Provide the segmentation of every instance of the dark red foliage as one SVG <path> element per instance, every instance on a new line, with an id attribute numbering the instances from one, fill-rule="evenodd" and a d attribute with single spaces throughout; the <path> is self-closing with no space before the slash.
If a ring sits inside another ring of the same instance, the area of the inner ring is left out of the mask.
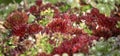
<path id="1" fill-rule="evenodd" d="M 58 47 L 54 48 L 54 49 L 52 53 L 53 55 L 56 54 L 63 55 L 61 54 L 65 51 L 62 49 L 61 48 L 63 47 Z"/>
<path id="2" fill-rule="evenodd" d="M 72 25 L 72 23 L 77 21 L 78 19 L 78 17 L 74 14 L 69 15 L 68 13 L 64 13 L 62 14 L 58 14 L 53 18 L 55 18 L 52 22 L 48 24 L 48 28 L 51 28 L 53 32 L 58 32 L 67 33 L 73 35 L 79 35 L 84 33 L 84 31 L 78 28 L 74 28 Z M 66 22 L 66 23 L 65 24 L 65 22 Z M 57 27 L 58 26 L 60 27 Z"/>
<path id="3" fill-rule="evenodd" d="M 114 36 L 120 35 L 120 28 L 114 28 L 111 30 L 113 35 Z"/>
<path id="4" fill-rule="evenodd" d="M 53 40 L 49 39 L 48 41 L 51 45 L 55 45 L 57 43 Z"/>
<path id="5" fill-rule="evenodd" d="M 99 10 L 97 8 L 93 8 L 91 11 L 92 14 L 94 15 L 99 14 Z"/>
<path id="6" fill-rule="evenodd" d="M 25 24 L 27 23 L 28 19 L 28 15 L 24 12 L 15 11 L 13 12 L 9 15 L 8 16 L 5 24 L 3 25 L 7 28 L 11 28 L 18 25 Z M 7 24 L 6 25 L 6 23 L 7 23 Z"/>
<path id="7" fill-rule="evenodd" d="M 30 34 L 34 34 L 39 32 L 43 30 L 43 27 L 35 23 L 31 24 L 30 24 L 28 28 L 28 33 Z"/>
<path id="8" fill-rule="evenodd" d="M 107 17 L 103 14 L 99 13 L 99 10 L 95 8 L 93 8 L 90 13 L 87 13 L 87 14 L 80 17 L 80 20 L 84 20 L 89 29 L 91 29 L 93 31 L 93 35 L 95 35 L 101 37 L 105 37 L 107 40 L 108 37 L 115 36 L 115 34 L 113 32 L 116 32 L 116 34 L 118 33 L 115 31 L 120 31 L 118 30 L 114 30 L 112 29 L 117 29 L 116 24 L 117 24 L 117 20 L 118 22 L 120 18 L 112 17 Z"/>
<path id="9" fill-rule="evenodd" d="M 42 0 L 36 0 L 36 4 L 37 6 L 41 6 L 42 4 Z"/>
<path id="10" fill-rule="evenodd" d="M 42 32 L 42 33 L 51 34 L 53 33 L 51 32 L 53 31 L 49 30 L 46 26 L 43 31 Z"/>
<path id="11" fill-rule="evenodd" d="M 71 20 L 71 22 L 76 22 L 78 20 L 78 16 L 75 14 L 62 13 L 60 14 L 56 14 L 55 13 L 54 18 L 58 18 L 67 19 Z"/>
<path id="12" fill-rule="evenodd" d="M 88 46 L 91 45 L 91 44 L 93 40 L 97 40 L 98 38 L 94 36 L 82 35 L 78 37 L 76 37 L 70 40 L 66 40 L 62 43 L 61 44 L 61 45 L 53 49 L 55 50 L 51 53 L 54 54 L 58 54 L 62 55 L 64 53 L 69 53 L 67 54 L 72 55 L 74 53 L 79 51 L 84 53 L 88 53 Z"/>
<path id="13" fill-rule="evenodd" d="M 47 54 L 43 52 L 36 55 L 37 56 L 52 56 L 49 54 Z"/>
<path id="14" fill-rule="evenodd" d="M 103 27 L 109 28 L 110 29 L 115 28 L 117 23 L 117 19 L 104 17 L 100 15 L 97 20 L 98 20 L 98 24 L 102 26 Z"/>
<path id="15" fill-rule="evenodd" d="M 77 37 L 70 40 L 72 43 L 72 47 L 73 45 L 72 50 L 73 53 L 79 51 L 84 53 L 88 53 L 88 46 L 90 46 L 93 40 L 97 40 L 98 38 L 99 37 L 85 35 L 81 35 Z"/>
<path id="16" fill-rule="evenodd" d="M 43 30 L 43 27 L 42 26 L 35 23 L 29 25 L 28 24 L 24 24 L 18 25 L 13 27 L 12 30 L 13 35 L 19 36 L 23 37 L 21 36 L 25 36 L 25 34 L 33 34 L 38 33 Z"/>
<path id="17" fill-rule="evenodd" d="M 60 14 L 56 14 L 52 17 L 55 18 L 61 18 L 61 14 L 59 13 Z"/>
<path id="18" fill-rule="evenodd" d="M 64 33 L 68 32 L 68 30 L 71 26 L 71 22 L 70 24 L 69 20 L 57 19 L 55 19 L 47 25 L 47 28 L 51 30 L 53 32 L 59 32 Z"/>
<path id="19" fill-rule="evenodd" d="M 79 35 L 84 34 L 83 30 L 82 30 L 78 28 L 70 28 L 68 32 L 69 34 L 74 35 Z"/>
<path id="20" fill-rule="evenodd" d="M 70 19 L 70 15 L 67 13 L 63 13 L 61 16 L 61 18 L 66 19 Z"/>
<path id="21" fill-rule="evenodd" d="M 32 13 L 33 15 L 37 15 L 35 14 L 39 12 L 38 11 L 37 7 L 33 5 L 34 6 L 31 6 L 29 10 L 31 14 Z"/>
<path id="22" fill-rule="evenodd" d="M 13 27 L 12 30 L 12 34 L 18 36 L 24 36 L 27 31 L 27 25 L 25 24 L 21 24 L 23 25 L 18 25 Z"/>
<path id="23" fill-rule="evenodd" d="M 71 21 L 76 22 L 78 20 L 78 16 L 75 14 L 74 14 L 70 15 L 70 17 Z"/>
<path id="24" fill-rule="evenodd" d="M 93 35 L 101 37 L 105 37 L 105 39 L 107 39 L 112 36 L 112 31 L 109 29 L 104 27 L 100 27 L 95 30 L 93 30 Z"/>

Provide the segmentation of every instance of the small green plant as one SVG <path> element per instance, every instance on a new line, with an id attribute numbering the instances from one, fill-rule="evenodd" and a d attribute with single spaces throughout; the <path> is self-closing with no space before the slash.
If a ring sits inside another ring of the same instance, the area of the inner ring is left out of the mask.
<path id="1" fill-rule="evenodd" d="M 113 37 L 109 38 L 108 40 L 100 39 L 99 41 L 95 41 L 92 43 L 94 43 L 92 47 L 90 49 L 90 54 L 94 56 L 119 56 L 120 54 L 119 53 L 120 51 L 117 50 L 117 48 L 120 47 L 120 46 L 118 46 L 117 45 L 117 41 L 116 43 L 117 38 Z M 116 53 L 115 54 L 115 52 L 116 52 Z"/>
<path id="2" fill-rule="evenodd" d="M 38 23 L 44 26 L 45 26 L 49 23 L 50 19 L 46 18 L 43 18 L 41 21 L 40 19 Z"/>
<path id="3" fill-rule="evenodd" d="M 54 10 L 53 10 L 49 8 L 46 10 L 41 12 L 40 15 L 44 16 L 48 16 L 52 18 L 54 14 Z"/>
<path id="4" fill-rule="evenodd" d="M 84 30 L 86 34 L 87 32 L 90 36 L 92 33 L 92 32 L 87 26 L 85 23 L 80 23 L 80 28 Z"/>

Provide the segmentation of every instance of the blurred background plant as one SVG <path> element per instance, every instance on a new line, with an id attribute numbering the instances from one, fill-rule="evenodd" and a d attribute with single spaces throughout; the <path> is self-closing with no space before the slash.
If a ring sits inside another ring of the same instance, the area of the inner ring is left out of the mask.
<path id="1" fill-rule="evenodd" d="M 120 52 L 119 48 L 120 50 L 120 46 L 119 42 L 120 44 L 120 40 L 117 36 L 117 39 L 116 37 L 112 37 L 107 40 L 107 41 L 102 38 L 98 41 L 93 41 L 93 45 L 90 49 L 90 55 L 95 56 L 119 56 L 120 54 L 119 54 Z"/>
<path id="2" fill-rule="evenodd" d="M 118 12 L 118 7 L 116 7 L 120 5 L 120 0 L 85 0 L 85 3 L 89 4 L 94 7 L 99 9 L 99 11 L 107 16 L 111 16 L 109 15 L 111 14 L 113 10 L 117 10 Z M 89 1 L 89 2 L 88 3 L 88 1 Z"/>

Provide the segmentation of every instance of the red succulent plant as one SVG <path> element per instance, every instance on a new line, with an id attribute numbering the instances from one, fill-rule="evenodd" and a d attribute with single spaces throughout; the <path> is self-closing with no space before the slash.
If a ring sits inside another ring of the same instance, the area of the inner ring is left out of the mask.
<path id="1" fill-rule="evenodd" d="M 4 25 L 6 28 L 11 28 L 18 25 L 17 25 L 26 24 L 28 20 L 28 16 L 27 13 L 24 12 L 20 12 L 20 11 L 15 11 L 10 14 L 10 15 L 8 15 L 8 17 L 7 16 L 6 23 Z M 7 24 L 6 24 L 7 23 Z M 8 27 L 9 26 L 9 27 Z"/>
<path id="2" fill-rule="evenodd" d="M 47 29 L 48 28 L 53 32 L 59 32 L 64 33 L 68 32 L 68 31 L 71 26 L 71 22 L 70 24 L 69 20 L 59 19 L 55 19 L 47 25 Z"/>
<path id="3" fill-rule="evenodd" d="M 12 30 L 12 34 L 18 36 L 24 36 L 27 31 L 27 24 L 21 24 L 23 25 L 18 25 L 13 27 Z"/>
<path id="4" fill-rule="evenodd" d="M 29 12 L 33 14 L 34 15 L 38 15 L 39 12 L 37 7 L 33 5 L 33 6 L 30 7 Z"/>
<path id="5" fill-rule="evenodd" d="M 58 54 L 62 55 L 64 53 L 69 53 L 67 54 L 72 55 L 74 53 L 79 51 L 84 53 L 88 53 L 88 46 L 90 46 L 93 40 L 97 40 L 98 38 L 94 36 L 82 35 L 78 37 L 74 37 L 74 38 L 70 40 L 66 40 L 62 43 L 61 44 L 61 45 L 55 48 L 54 49 L 52 53 L 53 54 Z"/>
<path id="6" fill-rule="evenodd" d="M 37 6 L 41 6 L 42 4 L 42 0 L 36 0 L 36 4 Z"/>
<path id="7" fill-rule="evenodd" d="M 101 14 L 98 9 L 95 8 L 93 8 L 90 13 L 88 13 L 87 14 L 80 17 L 81 20 L 84 20 L 89 29 L 91 29 L 93 31 L 93 35 L 99 36 L 99 37 L 105 37 L 107 39 L 108 37 L 115 36 L 115 34 L 113 32 L 116 32 L 116 30 L 113 30 L 113 29 L 117 29 L 116 24 L 117 24 L 117 22 L 120 18 L 116 18 L 116 17 L 107 17 L 104 14 Z M 118 30 L 117 30 L 118 31 Z M 107 34 L 107 35 L 106 35 Z"/>
<path id="8" fill-rule="evenodd" d="M 28 28 L 28 33 L 30 34 L 34 34 L 39 32 L 43 30 L 43 27 L 40 25 L 36 23 L 32 23 L 34 24 L 30 24 Z"/>

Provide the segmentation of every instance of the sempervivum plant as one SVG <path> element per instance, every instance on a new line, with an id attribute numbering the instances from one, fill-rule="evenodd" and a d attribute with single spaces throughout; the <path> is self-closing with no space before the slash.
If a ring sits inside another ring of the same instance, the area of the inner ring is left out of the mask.
<path id="1" fill-rule="evenodd" d="M 56 7 L 52 4 L 50 3 L 44 4 L 43 5 L 42 0 L 36 0 L 36 5 L 31 6 L 29 10 L 31 14 L 35 15 L 37 19 L 38 18 L 39 19 L 42 15 L 41 16 L 41 12 L 46 10 L 50 8 L 51 9 L 52 9 L 55 14 L 58 14 L 59 12 L 60 11 L 56 8 L 58 7 Z"/>
<path id="2" fill-rule="evenodd" d="M 13 35 L 20 36 L 22 37 L 23 36 L 30 34 L 35 34 L 40 32 L 44 29 L 43 28 L 41 25 L 34 23 L 30 24 L 26 24 L 15 26 L 13 27 L 12 31 Z"/>
<path id="3" fill-rule="evenodd" d="M 60 18 L 61 19 L 57 18 L 58 19 L 55 19 L 46 26 L 53 32 L 59 32 L 64 33 L 68 31 L 71 26 L 71 22 L 70 24 L 69 20 L 65 20 Z"/>
<path id="4" fill-rule="evenodd" d="M 10 14 L 8 16 L 4 25 L 6 28 L 11 28 L 18 25 L 25 24 L 26 24 L 28 20 L 28 16 L 27 13 L 19 11 L 15 11 Z"/>
<path id="5" fill-rule="evenodd" d="M 120 45 L 118 44 L 120 40 L 118 39 L 120 38 L 113 37 L 109 38 L 106 42 L 102 37 L 99 41 L 94 41 L 93 43 L 95 44 L 88 50 L 90 51 L 90 55 L 100 56 L 98 55 L 102 56 L 100 55 L 110 56 L 108 55 L 113 56 L 119 56 L 119 54 L 118 54 L 120 51 L 118 50 L 120 47 Z"/>
<path id="6" fill-rule="evenodd" d="M 30 34 L 33 34 L 38 33 L 43 30 L 43 27 L 40 25 L 36 23 L 33 23 L 29 25 L 27 30 L 28 30 L 29 35 Z"/>
<path id="7" fill-rule="evenodd" d="M 2 24 L 0 23 L 0 56 L 74 56 L 78 54 L 76 53 L 82 53 L 80 56 L 84 54 L 86 56 L 92 56 L 90 55 L 97 56 L 120 56 L 119 54 L 120 52 L 118 49 L 120 49 L 120 42 L 119 38 L 120 36 L 118 36 L 120 33 L 120 18 L 117 12 L 117 15 L 111 14 L 109 17 L 105 15 L 100 13 L 102 11 L 100 11 L 96 8 L 92 7 L 89 3 L 85 3 L 84 4 L 83 0 L 79 1 L 80 0 L 72 0 L 58 1 L 51 0 L 49 1 L 54 1 L 53 5 L 52 2 L 46 2 L 46 0 L 36 0 L 35 3 L 36 4 L 29 7 L 28 10 L 16 10 L 12 12 L 7 16 L 4 24 Z M 81 8 L 79 8 L 79 4 L 77 3 L 82 3 Z M 1 28 L 6 28 L 4 32 Z M 104 40 L 99 39 L 102 37 Z M 83 10 L 88 10 L 86 11 L 81 11 Z M 112 38 L 110 37 L 114 37 L 114 39 Z M 89 0 L 90 3 L 91 0 Z M 27 4 L 25 1 L 24 2 Z M 118 4 L 117 5 L 119 8 Z M 104 0 L 106 1 L 108 0 Z M 118 0 L 114 0 L 116 1 Z"/>
<path id="8" fill-rule="evenodd" d="M 21 24 L 23 25 L 18 25 L 13 27 L 12 30 L 12 34 L 18 36 L 24 36 L 26 34 L 27 30 L 27 24 Z"/>
<path id="9" fill-rule="evenodd" d="M 72 54 L 78 52 L 88 53 L 88 49 L 93 40 L 97 40 L 97 37 L 93 36 L 81 35 L 82 36 L 74 37 L 74 38 L 70 40 L 66 40 L 62 43 L 61 44 L 61 45 L 55 48 L 54 49 L 52 53 L 55 54 L 63 55 L 61 54 L 66 53 L 70 55 L 74 55 Z"/>
<path id="10" fill-rule="evenodd" d="M 8 16 L 4 24 L 4 25 L 7 29 L 11 29 L 13 34 L 14 35 L 21 36 L 25 35 L 26 30 L 27 26 L 28 16 L 26 12 L 16 11 L 13 12 L 9 15 Z"/>
<path id="11" fill-rule="evenodd" d="M 4 25 L 7 29 L 11 29 L 13 35 L 20 36 L 21 36 L 21 37 L 26 35 L 27 34 L 32 34 L 40 32 L 42 29 L 43 31 L 43 27 L 40 25 L 36 23 L 34 23 L 28 24 L 28 16 L 26 12 L 16 11 L 14 12 L 13 12 L 9 15 L 8 16 L 4 24 Z"/>
<path id="12" fill-rule="evenodd" d="M 117 17 L 106 17 L 104 14 L 99 13 L 99 10 L 95 8 L 92 9 L 91 12 L 86 14 L 87 14 L 80 17 L 81 18 L 81 20 L 85 22 L 85 23 L 88 27 L 91 30 L 93 31 L 93 35 L 99 36 L 99 37 L 105 37 L 106 38 L 110 37 L 110 36 L 115 36 L 116 34 L 119 34 L 119 29 L 116 27 L 117 23 L 119 21 L 120 18 L 117 18 Z M 115 30 L 115 29 L 118 29 L 118 30 Z M 115 33 L 117 33 L 115 34 Z M 106 34 L 105 34 L 106 33 Z"/>

